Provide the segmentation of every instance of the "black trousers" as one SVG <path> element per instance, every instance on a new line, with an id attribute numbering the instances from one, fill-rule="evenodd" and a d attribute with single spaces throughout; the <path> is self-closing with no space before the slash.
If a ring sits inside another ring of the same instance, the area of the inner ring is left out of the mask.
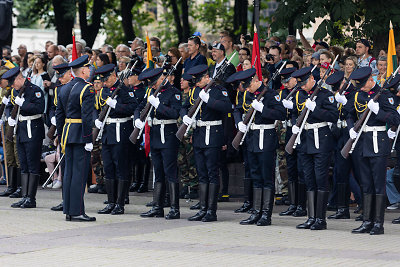
<path id="1" fill-rule="evenodd" d="M 130 160 L 129 152 L 129 148 L 131 148 L 129 144 L 120 143 L 116 144 L 109 145 L 105 144 L 102 145 L 102 152 L 101 150 L 102 155 L 103 165 L 106 179 L 128 180 L 128 175 L 129 171 L 128 166 L 130 166 L 129 158 Z"/>
<path id="2" fill-rule="evenodd" d="M 376 157 L 361 157 L 359 163 L 361 174 L 361 182 L 363 193 L 374 194 L 385 194 L 386 178 L 386 172 L 387 156 L 378 156 Z"/>
<path id="3" fill-rule="evenodd" d="M 178 147 L 174 148 L 169 148 L 157 149 L 151 148 L 151 158 L 153 163 L 155 176 L 155 182 L 166 182 L 166 181 L 174 183 L 179 183 L 177 172 L 177 163 Z"/>
<path id="4" fill-rule="evenodd" d="M 220 181 L 219 180 L 219 172 L 221 148 L 222 147 L 202 148 L 194 147 L 194 154 L 196 163 L 197 173 L 199 179 L 199 183 L 203 183 L 207 184 L 210 183 L 219 185 Z"/>
<path id="5" fill-rule="evenodd" d="M 251 173 L 251 177 L 253 180 L 253 188 L 266 188 L 274 190 L 275 188 L 275 174 L 274 176 L 275 171 L 276 151 L 265 151 L 261 152 L 249 152 L 249 161 L 251 162 L 250 169 Z"/>
<path id="6" fill-rule="evenodd" d="M 34 140 L 36 141 L 25 142 L 21 142 L 17 141 L 17 146 L 19 161 L 20 163 L 21 173 L 30 173 L 39 175 L 40 173 L 40 165 L 42 146 L 42 140 Z"/>
<path id="7" fill-rule="evenodd" d="M 84 196 L 86 183 L 90 172 L 91 153 L 84 149 L 85 144 L 67 144 L 65 150 L 65 168 L 63 180 L 63 190 L 64 204 L 63 210 L 64 214 L 75 216 L 77 215 L 81 215 L 85 213 L 84 200 Z"/>
<path id="8" fill-rule="evenodd" d="M 302 160 L 304 169 L 305 183 L 308 191 L 318 191 L 316 190 L 325 191 L 329 191 L 328 173 L 331 153 L 304 154 Z"/>

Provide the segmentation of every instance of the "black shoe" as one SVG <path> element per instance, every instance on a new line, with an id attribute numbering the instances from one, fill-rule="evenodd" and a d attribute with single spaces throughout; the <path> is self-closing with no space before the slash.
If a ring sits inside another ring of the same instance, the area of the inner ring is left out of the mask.
<path id="1" fill-rule="evenodd" d="M 355 218 L 355 221 L 363 221 L 363 214 L 361 214 L 359 215 Z"/>
<path id="2" fill-rule="evenodd" d="M 169 220 L 176 219 L 180 219 L 180 213 L 179 209 L 171 208 L 169 212 L 165 217 L 165 219 Z"/>
<path id="3" fill-rule="evenodd" d="M 297 229 L 310 229 L 313 224 L 315 223 L 316 219 L 316 192 L 314 191 L 307 191 L 306 194 L 307 198 L 308 214 L 309 217 L 306 222 L 303 223 L 296 226 Z"/>
<path id="4" fill-rule="evenodd" d="M 315 223 L 309 228 L 312 230 L 323 230 L 327 229 L 327 225 L 326 220 L 319 218 L 318 217 L 315 221 Z"/>
<path id="5" fill-rule="evenodd" d="M 152 209 L 147 212 L 140 214 L 141 217 L 164 217 L 164 209 L 159 207 L 154 206 Z"/>
<path id="6" fill-rule="evenodd" d="M 200 201 L 195 205 L 189 208 L 192 210 L 198 208 L 194 206 L 198 206 L 199 212 L 198 212 L 194 215 L 188 218 L 189 221 L 201 221 L 205 216 L 207 212 L 207 202 L 208 198 L 209 184 L 207 183 L 200 183 L 199 186 L 199 199 Z"/>
<path id="7" fill-rule="evenodd" d="M 360 205 L 358 205 L 356 209 L 355 208 L 354 213 L 358 214 L 358 213 L 362 212 L 362 206 Z"/>
<path id="8" fill-rule="evenodd" d="M 251 225 L 256 224 L 261 217 L 261 213 L 256 211 L 254 213 L 250 215 L 250 217 L 244 220 L 240 221 L 240 224 L 243 225 Z"/>
<path id="9" fill-rule="evenodd" d="M 297 229 L 310 229 L 313 224 L 315 223 L 316 219 L 312 217 L 311 217 L 309 218 L 308 218 L 306 222 L 303 223 L 296 226 Z"/>
<path id="10" fill-rule="evenodd" d="M 184 186 L 180 192 L 179 198 L 181 199 L 185 199 L 185 197 L 188 193 L 188 186 Z"/>
<path id="11" fill-rule="evenodd" d="M 372 222 L 368 221 L 364 221 L 361 226 L 352 230 L 353 235 L 354 234 L 365 233 L 370 233 L 370 232 L 374 225 Z"/>
<path id="12" fill-rule="evenodd" d="M 140 215 L 142 217 L 164 217 L 164 206 L 163 206 L 165 199 L 165 183 L 163 182 L 156 182 L 154 185 L 153 200 L 154 198 L 153 205 L 153 206 L 151 210 Z"/>
<path id="13" fill-rule="evenodd" d="M 124 207 L 118 204 L 117 203 L 111 213 L 111 215 L 120 215 L 124 214 Z"/>
<path id="14" fill-rule="evenodd" d="M 16 167 L 8 167 L 7 166 L 9 183 L 7 188 L 4 192 L 0 193 L 0 197 L 6 197 L 11 195 L 17 190 L 19 189 L 18 199 L 19 198 L 23 197 L 22 196 L 20 192 L 22 190 L 19 188 L 17 189 L 18 183 L 18 178 L 17 174 L 18 172 Z"/>
<path id="15" fill-rule="evenodd" d="M 374 225 L 373 221 L 372 223 L 373 217 L 373 213 L 372 209 L 373 201 L 373 195 L 371 194 L 364 193 L 363 196 L 363 222 L 361 226 L 357 228 L 352 230 L 352 233 L 356 234 L 361 233 L 370 233 L 370 232 Z"/>
<path id="16" fill-rule="evenodd" d="M 295 217 L 302 217 L 307 216 L 307 210 L 302 206 L 298 205 L 295 212 L 293 212 L 292 216 Z"/>
<path id="17" fill-rule="evenodd" d="M 251 214 L 250 217 L 244 220 L 240 221 L 240 224 L 243 225 L 249 225 L 256 224 L 261 217 L 262 199 L 262 195 L 263 189 L 261 188 L 253 188 L 253 203 L 254 213 Z"/>
<path id="18" fill-rule="evenodd" d="M 326 216 L 327 204 L 329 195 L 329 191 L 324 191 L 318 190 L 317 193 L 317 201 L 316 218 L 315 223 L 309 228 L 312 230 L 323 230 L 327 229 Z"/>
<path id="19" fill-rule="evenodd" d="M 384 226 L 383 228 L 384 220 L 384 215 L 386 207 L 386 196 L 382 194 L 376 194 L 375 197 L 375 222 L 373 227 L 370 232 L 370 235 L 379 235 L 384 234 Z"/>
<path id="20" fill-rule="evenodd" d="M 150 207 L 154 206 L 154 201 L 151 201 L 145 204 L 146 207 Z"/>
<path id="21" fill-rule="evenodd" d="M 65 220 L 67 221 L 71 221 L 71 216 L 70 215 L 66 215 Z"/>
<path id="22" fill-rule="evenodd" d="M 348 208 L 339 208 L 336 212 L 336 213 L 329 216 L 328 215 L 328 219 L 350 219 L 350 215 L 349 210 Z"/>
<path id="23" fill-rule="evenodd" d="M 203 222 L 210 222 L 217 221 L 217 217 L 216 210 L 207 210 L 207 211 L 205 215 L 201 220 Z"/>
<path id="24" fill-rule="evenodd" d="M 180 219 L 180 214 L 179 207 L 180 209 L 179 200 L 179 183 L 176 183 L 168 182 L 169 189 L 170 195 L 171 208 L 169 212 L 165 217 L 165 219 L 169 220 L 174 219 Z"/>
<path id="25" fill-rule="evenodd" d="M 63 211 L 63 202 L 60 203 L 60 204 L 51 208 L 52 211 Z"/>
<path id="26" fill-rule="evenodd" d="M 206 214 L 207 212 L 205 210 L 201 210 L 194 215 L 188 218 L 189 221 L 201 221 Z"/>
<path id="27" fill-rule="evenodd" d="M 200 202 L 197 202 L 197 203 L 191 206 L 190 205 L 190 210 L 196 210 L 200 209 Z"/>
<path id="28" fill-rule="evenodd" d="M 247 212 L 249 214 L 254 214 L 252 213 L 256 212 L 254 208 L 250 208 Z"/>
<path id="29" fill-rule="evenodd" d="M 97 213 L 100 214 L 111 214 L 111 213 L 115 207 L 115 204 L 114 203 L 110 203 L 106 205 L 106 207 L 100 210 L 99 209 Z"/>
<path id="30" fill-rule="evenodd" d="M 15 191 L 11 194 L 8 196 L 11 198 L 21 198 L 22 196 L 21 188 L 19 186 L 16 191 Z"/>
<path id="31" fill-rule="evenodd" d="M 88 193 L 98 193 L 98 188 L 99 190 L 100 186 L 101 185 L 97 184 L 93 187 L 89 187 L 88 189 Z"/>
<path id="32" fill-rule="evenodd" d="M 21 200 L 17 202 L 12 204 L 11 207 L 14 208 L 19 208 L 26 200 L 28 192 L 29 174 L 27 173 L 21 173 L 21 184 L 22 198 Z"/>
<path id="33" fill-rule="evenodd" d="M 25 197 L 23 198 L 19 201 L 15 203 L 14 203 L 10 206 L 13 208 L 20 208 L 21 205 L 25 202 L 27 198 Z"/>
<path id="34" fill-rule="evenodd" d="M 370 235 L 379 235 L 384 234 L 384 230 L 383 223 L 375 223 L 373 227 L 370 231 Z"/>
<path id="35" fill-rule="evenodd" d="M 393 220 L 392 223 L 393 224 L 400 224 L 400 217 L 398 218 Z"/>
<path id="36" fill-rule="evenodd" d="M 208 191 L 207 211 L 206 215 L 202 218 L 202 222 L 210 222 L 217 221 L 217 216 L 216 212 L 217 210 L 217 206 L 219 190 L 219 186 L 220 185 L 211 183 L 207 186 L 209 187 Z"/>
<path id="37" fill-rule="evenodd" d="M 27 201 L 23 201 L 25 202 L 21 204 L 20 208 L 36 208 L 36 203 L 35 199 L 33 199 L 29 197 L 27 197 L 26 200 Z"/>
<path id="38" fill-rule="evenodd" d="M 96 218 L 94 217 L 89 217 L 88 215 L 84 214 L 76 216 L 70 216 L 70 221 L 80 221 L 85 222 L 96 221 Z"/>
<path id="39" fill-rule="evenodd" d="M 251 209 L 252 205 L 249 201 L 244 201 L 243 205 L 239 208 L 234 211 L 236 213 L 244 213 Z"/>
<path id="40" fill-rule="evenodd" d="M 262 211 L 261 218 L 257 221 L 257 226 L 266 226 L 271 225 L 271 220 L 272 212 L 274 201 L 274 190 L 268 188 L 264 188 L 263 191 L 263 198 Z"/>
<path id="41" fill-rule="evenodd" d="M 131 192 L 135 192 L 139 189 L 140 185 L 140 183 L 134 182 L 133 182 L 130 187 L 129 190 Z"/>
<path id="42" fill-rule="evenodd" d="M 6 187 L 8 188 L 4 191 L 0 193 L 0 197 L 7 197 L 14 193 L 16 191 L 15 189 L 11 187 Z"/>
<path id="43" fill-rule="evenodd" d="M 36 198 L 37 189 L 39 181 L 39 175 L 30 173 L 29 176 L 28 192 L 26 201 L 19 207 L 22 208 L 36 208 L 36 201 L 35 196 Z"/>
<path id="44" fill-rule="evenodd" d="M 297 209 L 298 208 L 294 205 L 290 205 L 287 210 L 279 213 L 280 216 L 289 216 L 293 214 Z"/>
<path id="45" fill-rule="evenodd" d="M 141 185 L 140 183 L 139 189 L 138 187 L 137 193 L 143 193 L 148 192 L 148 188 L 147 184 L 143 183 Z"/>

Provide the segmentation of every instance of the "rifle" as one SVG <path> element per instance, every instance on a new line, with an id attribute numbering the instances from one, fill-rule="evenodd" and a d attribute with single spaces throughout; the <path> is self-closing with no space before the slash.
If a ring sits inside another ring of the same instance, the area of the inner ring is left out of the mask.
<path id="1" fill-rule="evenodd" d="M 393 142 L 391 150 L 391 153 L 393 153 L 395 149 L 396 144 L 400 130 L 400 127 L 397 126 L 396 133 L 396 135 Z M 390 128 L 392 129 L 390 130 L 394 131 L 396 127 L 394 126 Z"/>
<path id="2" fill-rule="evenodd" d="M 286 146 L 285 149 L 288 154 L 292 154 L 297 145 L 300 140 L 300 137 L 302 132 L 304 128 L 310 112 L 310 110 L 305 107 L 301 113 L 296 122 L 296 126 L 300 128 L 300 131 L 296 134 L 293 133 Z M 329 67 L 328 69 L 325 73 L 323 78 L 319 81 L 315 90 L 311 96 L 310 98 L 312 102 L 313 101 L 314 101 L 317 95 L 320 90 L 325 77 L 331 72 L 337 60 L 339 55 L 337 55 L 334 61 Z"/>
<path id="3" fill-rule="evenodd" d="M 11 126 L 9 125 L 6 135 L 6 139 L 12 142 L 14 137 L 16 133 L 18 123 L 18 119 L 20 111 L 20 106 L 15 103 L 11 112 L 10 117 L 14 120 L 16 120 L 16 124 L 15 126 Z M 20 88 L 18 96 L 19 97 L 21 98 L 23 96 L 27 83 L 29 82 L 28 79 L 26 79 L 24 85 Z"/>
<path id="4" fill-rule="evenodd" d="M 353 128 L 355 132 L 357 132 L 358 135 L 355 139 L 349 138 L 345 145 L 342 149 L 341 154 L 345 159 L 349 156 L 348 155 L 352 153 L 362 133 L 365 128 L 370 116 L 371 116 L 371 112 L 369 108 L 367 107 L 365 111 L 362 113 L 361 117 L 356 123 Z M 373 99 L 374 102 L 377 102 L 378 99 L 384 90 L 384 87 L 391 82 L 391 81 L 399 71 L 400 69 L 400 65 L 385 81 L 384 83 L 378 92 Z"/>
<path id="5" fill-rule="evenodd" d="M 49 183 L 56 172 L 61 165 L 62 161 L 64 160 L 65 154 L 63 154 L 58 163 L 52 172 L 49 177 L 42 186 L 43 189 L 45 189 L 45 188 Z"/>
<path id="6" fill-rule="evenodd" d="M 157 97 L 162 88 L 166 83 L 168 81 L 167 79 L 171 74 L 172 72 L 176 70 L 177 66 L 181 63 L 182 57 L 180 57 L 176 64 L 170 69 L 168 73 L 153 94 L 153 96 Z M 142 122 L 146 122 L 150 115 L 153 109 L 153 107 L 148 101 L 143 109 L 140 114 L 140 119 Z M 134 145 L 140 137 L 143 131 L 144 127 L 140 129 L 136 127 L 135 127 L 129 138 L 129 139 Z"/>
<path id="7" fill-rule="evenodd" d="M 105 105 L 101 112 L 100 112 L 98 120 L 102 123 L 100 129 L 96 127 L 93 128 L 93 133 L 92 131 L 93 137 L 93 143 L 97 142 L 101 140 L 104 129 L 105 124 L 108 117 L 111 111 L 111 110 L 110 106 L 106 105 Z M 124 80 L 128 77 L 131 71 L 136 65 L 138 61 L 137 59 L 130 69 L 128 69 L 129 65 L 133 62 L 132 61 L 129 63 L 120 75 L 119 80 L 120 82 L 116 89 L 114 90 L 112 96 L 111 94 L 111 99 L 115 99 L 117 96 L 120 90 L 124 84 Z"/>
<path id="8" fill-rule="evenodd" d="M 211 80 L 203 90 L 206 92 L 208 92 L 212 85 L 218 80 L 219 76 L 223 74 L 226 70 L 234 56 L 235 56 L 237 52 L 235 52 L 228 61 L 228 62 L 223 65 L 218 71 L 214 78 L 211 79 Z M 186 115 L 192 119 L 196 118 L 197 115 L 200 109 L 203 102 L 203 100 L 199 97 L 198 97 L 193 105 L 188 112 Z M 184 123 L 182 123 L 178 130 L 176 134 L 176 136 L 181 142 L 183 138 L 183 137 L 187 135 L 192 125 L 187 125 Z"/>
<path id="9" fill-rule="evenodd" d="M 256 112 L 256 110 L 252 107 L 251 107 L 246 114 L 245 118 L 244 118 L 243 122 L 246 126 L 246 130 L 244 133 L 240 131 L 238 131 L 235 137 L 232 142 L 232 146 L 237 150 L 239 150 L 239 146 L 242 145 L 248 132 L 250 129 L 251 124 L 255 116 Z M 270 80 L 269 80 L 267 85 L 263 90 L 257 97 L 257 101 L 261 101 L 261 100 L 265 94 L 267 92 L 270 85 L 279 75 L 282 70 L 285 66 L 286 65 L 286 61 L 284 61 L 284 62 L 280 68 L 275 72 Z"/>
<path id="10" fill-rule="evenodd" d="M 3 103 L 1 103 L 0 108 L 0 118 L 4 116 L 3 115 L 6 105 Z M 7 90 L 4 96 L 4 97 L 8 98 L 11 94 L 11 92 L 12 88 L 8 89 L 10 90 Z"/>

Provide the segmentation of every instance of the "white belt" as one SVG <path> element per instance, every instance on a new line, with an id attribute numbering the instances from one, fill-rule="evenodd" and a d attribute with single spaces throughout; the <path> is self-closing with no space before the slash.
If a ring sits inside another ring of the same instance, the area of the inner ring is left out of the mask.
<path id="1" fill-rule="evenodd" d="M 308 130 L 313 130 L 314 134 L 314 142 L 316 149 L 319 149 L 319 138 L 318 129 L 329 125 L 328 124 L 327 122 L 322 122 L 320 123 L 311 123 L 313 124 L 307 123 L 305 125 L 305 129 Z"/>
<path id="2" fill-rule="evenodd" d="M 378 148 L 378 142 L 377 138 L 378 134 L 377 135 L 378 131 L 386 131 L 386 126 L 365 126 L 364 130 L 362 131 L 367 132 L 373 132 L 373 143 L 374 153 L 378 153 L 379 149 Z"/>
<path id="3" fill-rule="evenodd" d="M 19 120 L 20 122 L 27 121 L 27 128 L 28 138 L 32 138 L 31 125 L 31 121 L 37 119 L 41 118 L 42 116 L 41 114 L 38 114 L 30 116 L 25 116 L 19 115 Z"/>
<path id="4" fill-rule="evenodd" d="M 347 123 L 346 120 L 340 120 L 340 118 L 337 122 L 337 127 L 340 128 L 346 128 L 347 127 Z"/>
<path id="5" fill-rule="evenodd" d="M 161 125 L 160 128 L 161 141 L 163 145 L 165 142 L 165 133 L 164 129 L 166 124 L 176 124 L 177 122 L 177 120 L 173 119 L 164 120 L 162 119 L 160 120 L 156 118 L 151 119 L 151 118 L 148 119 L 149 125 L 153 126 L 157 125 Z"/>
<path id="6" fill-rule="evenodd" d="M 222 125 L 222 120 L 214 121 L 204 121 L 198 120 L 197 123 L 197 127 L 206 127 L 205 144 L 208 145 L 209 145 L 210 133 L 210 127 L 213 126 Z"/>
<path id="7" fill-rule="evenodd" d="M 252 124 L 250 128 L 252 130 L 258 130 L 260 131 L 259 136 L 259 147 L 262 151 L 263 147 L 264 139 L 264 130 L 275 129 L 275 124 Z"/>
<path id="8" fill-rule="evenodd" d="M 124 118 L 107 118 L 106 120 L 106 124 L 116 123 L 116 141 L 119 142 L 120 142 L 120 124 L 123 123 L 127 122 L 131 120 L 131 117 L 128 117 Z"/>

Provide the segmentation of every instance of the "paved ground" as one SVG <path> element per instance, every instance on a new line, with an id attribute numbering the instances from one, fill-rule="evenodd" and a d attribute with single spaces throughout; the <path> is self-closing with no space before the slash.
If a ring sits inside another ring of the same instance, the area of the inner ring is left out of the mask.
<path id="1" fill-rule="evenodd" d="M 50 207 L 59 203 L 61 191 L 38 190 L 38 208 L 27 210 L 9 208 L 13 200 L 8 198 L 0 198 L 0 266 L 134 266 L 138 263 L 142 266 L 202 266 L 206 264 L 214 266 L 253 266 L 257 265 L 280 266 L 312 266 L 316 265 L 329 266 L 339 265 L 352 266 L 397 266 L 400 261 L 400 225 L 391 225 L 390 220 L 398 216 L 397 212 L 387 213 L 384 236 L 352 235 L 349 230 L 360 225 L 353 220 L 329 221 L 327 231 L 296 230 L 295 225 L 304 221 L 304 218 L 279 217 L 277 213 L 286 207 L 275 207 L 273 218 L 273 225 L 268 227 L 242 226 L 237 223 L 242 219 L 247 218 L 248 214 L 236 214 L 231 211 L 241 204 L 237 202 L 221 203 L 217 223 L 190 222 L 185 219 L 194 213 L 188 209 L 189 204 L 181 199 L 181 220 L 167 221 L 162 218 L 146 219 L 140 218 L 139 213 L 148 210 L 143 204 L 151 200 L 151 193 L 137 196 L 131 194 L 131 204 L 126 206 L 126 214 L 121 216 L 96 215 L 97 221 L 93 223 L 66 222 L 62 213 L 50 211 Z M 96 194 L 86 194 L 86 207 L 88 215 L 95 215 L 96 211 L 103 207 L 102 202 L 107 196 Z"/>

